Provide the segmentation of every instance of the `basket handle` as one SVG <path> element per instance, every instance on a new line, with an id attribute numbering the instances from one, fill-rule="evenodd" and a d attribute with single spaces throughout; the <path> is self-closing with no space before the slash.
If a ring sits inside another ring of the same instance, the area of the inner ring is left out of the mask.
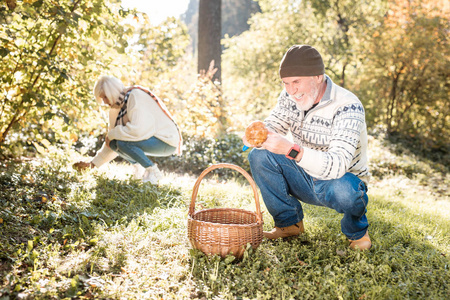
<path id="1" fill-rule="evenodd" d="M 256 211 L 258 222 L 262 222 L 262 216 L 260 208 L 260 204 L 258 194 L 257 188 L 255 183 L 251 176 L 243 169 L 236 165 L 224 163 L 212 165 L 206 169 L 201 173 L 194 186 L 192 195 L 191 202 L 189 209 L 189 215 L 193 214 L 195 210 L 195 202 L 197 197 L 198 191 L 201 181 L 206 175 L 208 173 L 213 170 L 220 168 L 227 168 L 235 170 L 241 173 L 249 182 L 253 190 L 255 201 L 256 207 Z"/>

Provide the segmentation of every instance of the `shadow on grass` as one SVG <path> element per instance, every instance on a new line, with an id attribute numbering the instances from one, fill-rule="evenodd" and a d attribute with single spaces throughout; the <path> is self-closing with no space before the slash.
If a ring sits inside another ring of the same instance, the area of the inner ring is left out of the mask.
<path id="1" fill-rule="evenodd" d="M 112 226 L 115 222 L 126 222 L 143 213 L 151 213 L 157 207 L 162 208 L 166 208 L 174 205 L 178 205 L 177 201 L 182 192 L 163 185 L 159 186 L 153 185 L 135 180 L 124 181 L 116 179 L 110 179 L 99 176 L 96 186 L 93 190 L 94 199 L 92 200 L 90 208 L 86 211 L 87 217 L 100 219 Z"/>
<path id="2" fill-rule="evenodd" d="M 100 228 L 106 231 L 122 226 L 126 227 L 132 222 L 139 222 L 139 217 L 143 214 L 152 214 L 155 208 L 162 209 L 185 204 L 177 202 L 181 193 L 172 187 L 143 184 L 139 181 L 110 179 L 100 176 L 95 178 L 95 184 L 85 184 L 70 172 L 27 166 L 23 167 L 14 163 L 4 163 L 0 175 L 0 279 L 0 297 L 2 293 L 1 287 L 15 280 L 6 280 L 7 275 L 19 274 L 37 268 L 57 268 L 59 273 L 72 277 L 79 273 L 90 273 L 87 269 L 92 268 L 88 253 L 95 252 L 95 257 L 102 257 L 106 248 L 98 247 L 96 237 Z M 105 266 L 95 267 L 102 272 L 119 272 L 124 263 L 126 251 L 118 249 L 115 261 Z M 45 266 L 49 261 L 39 259 L 40 254 L 49 255 L 58 252 L 58 259 L 71 256 L 70 253 L 87 253 L 78 258 L 59 262 L 62 266 Z M 5 290 L 15 290 L 13 285 Z"/>

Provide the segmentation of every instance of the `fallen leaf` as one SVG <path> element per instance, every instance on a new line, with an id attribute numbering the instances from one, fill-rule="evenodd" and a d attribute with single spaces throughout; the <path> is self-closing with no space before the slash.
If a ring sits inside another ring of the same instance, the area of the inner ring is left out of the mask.
<path id="1" fill-rule="evenodd" d="M 74 142 L 78 141 L 78 137 L 77 134 L 73 133 L 71 133 L 70 136 L 71 141 Z"/>
<path id="2" fill-rule="evenodd" d="M 304 266 L 309 265 L 303 261 L 299 260 L 298 261 L 301 266 Z"/>
<path id="3" fill-rule="evenodd" d="M 298 258 L 297 253 L 296 256 L 297 260 L 301 266 L 303 266 L 308 265 L 308 264 Z"/>

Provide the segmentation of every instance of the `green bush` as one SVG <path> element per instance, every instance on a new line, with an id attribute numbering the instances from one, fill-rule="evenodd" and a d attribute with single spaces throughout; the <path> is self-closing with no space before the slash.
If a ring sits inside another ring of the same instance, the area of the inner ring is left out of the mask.
<path id="1" fill-rule="evenodd" d="M 168 171 L 183 173 L 187 173 L 191 175 L 198 175 L 211 164 L 226 163 L 238 165 L 248 172 L 251 172 L 247 158 L 248 152 L 242 152 L 242 138 L 236 134 L 232 133 L 219 138 L 197 137 L 199 136 L 184 137 L 184 147 L 182 156 L 175 156 L 160 158 L 154 158 L 154 161 Z M 221 177 L 228 178 L 234 177 L 237 173 L 230 173 L 229 170 L 218 170 L 217 172 Z"/>

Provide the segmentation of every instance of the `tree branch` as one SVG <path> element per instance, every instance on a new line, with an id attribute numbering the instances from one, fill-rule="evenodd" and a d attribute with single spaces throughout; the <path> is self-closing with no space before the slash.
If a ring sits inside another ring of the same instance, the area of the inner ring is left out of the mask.
<path id="1" fill-rule="evenodd" d="M 0 135 L 0 145 L 2 145 L 3 144 L 8 133 L 12 126 L 27 115 L 28 111 L 29 110 L 24 110 L 23 109 L 24 107 L 24 100 L 23 96 L 19 104 L 17 111 L 19 111 L 23 110 L 23 115 L 18 117 L 17 113 L 11 120 L 6 128 Z M 61 32 L 54 41 L 52 46 L 47 56 L 51 56 L 56 48 L 57 45 L 62 36 Z M 31 86 L 28 87 L 28 90 L 31 90 L 36 84 L 40 78 L 42 72 L 38 72 L 38 74 L 31 85 Z M 70 12 L 73 13 L 76 9 L 79 4 L 82 0 L 77 0 L 74 4 Z M 41 69 L 42 70 L 43 66 Z"/>

